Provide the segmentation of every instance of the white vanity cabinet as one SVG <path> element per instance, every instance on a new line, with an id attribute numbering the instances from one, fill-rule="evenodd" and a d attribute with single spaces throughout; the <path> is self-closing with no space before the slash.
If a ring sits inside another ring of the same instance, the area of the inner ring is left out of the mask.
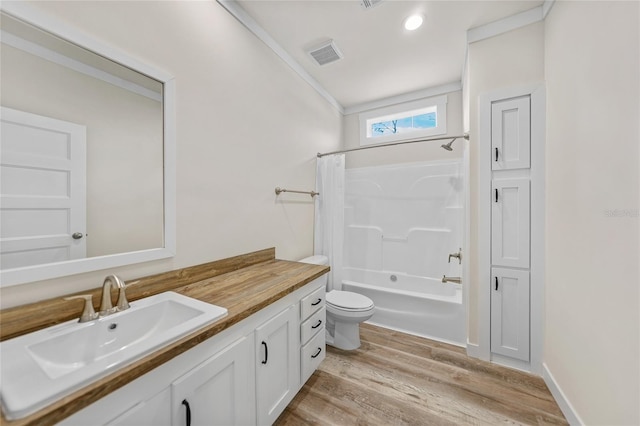
<path id="1" fill-rule="evenodd" d="M 317 368 L 326 355 L 326 335 L 325 331 L 326 319 L 325 296 L 325 289 L 324 286 L 315 290 L 307 296 L 303 297 L 300 303 L 301 321 L 300 330 L 301 342 L 300 355 L 301 363 L 300 367 L 301 375 L 301 386 L 305 383 Z"/>
<path id="2" fill-rule="evenodd" d="M 103 424 L 123 426 L 166 425 L 186 426 L 189 419 L 192 426 L 272 424 L 291 401 L 324 357 L 324 282 L 317 279 L 142 376 L 62 421 L 61 425 L 98 425 Z M 312 361 L 300 360 L 301 354 Z"/>
<path id="3" fill-rule="evenodd" d="M 299 340 L 297 330 L 299 325 L 298 318 L 298 303 L 281 312 L 255 330 L 256 380 L 257 423 L 261 425 L 272 424 L 293 398 L 299 389 L 300 377 L 298 344 Z"/>
<path id="4" fill-rule="evenodd" d="M 167 426 L 171 425 L 171 395 L 169 389 L 165 389 L 148 400 L 140 402 L 116 418 L 107 424 L 110 426 L 123 426 L 127 425 L 146 426 Z"/>
<path id="5" fill-rule="evenodd" d="M 252 408 L 254 404 L 251 398 L 253 379 L 253 372 L 251 368 L 253 346 L 250 338 L 242 337 L 187 373 L 171 384 L 171 392 L 172 424 L 188 426 L 207 425 L 244 425 L 253 423 L 254 416 Z"/>

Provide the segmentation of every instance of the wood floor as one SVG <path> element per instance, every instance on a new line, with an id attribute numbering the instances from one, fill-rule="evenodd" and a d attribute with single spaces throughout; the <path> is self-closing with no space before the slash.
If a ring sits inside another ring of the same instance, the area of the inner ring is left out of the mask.
<path id="1" fill-rule="evenodd" d="M 327 356 L 318 369 L 275 423 L 281 425 L 464 425 L 528 424 L 533 425 L 568 424 L 543 381 L 539 377 L 467 357 L 465 349 L 365 324 L 361 324 L 362 346 L 356 351 L 343 351 L 327 346 Z"/>

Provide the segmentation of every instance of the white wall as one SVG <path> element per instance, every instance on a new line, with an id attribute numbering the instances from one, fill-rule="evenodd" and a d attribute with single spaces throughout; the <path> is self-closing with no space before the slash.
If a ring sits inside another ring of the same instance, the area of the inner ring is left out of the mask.
<path id="1" fill-rule="evenodd" d="M 277 186 L 311 190 L 315 185 L 315 153 L 339 149 L 341 130 L 341 115 L 302 80 L 269 49 L 214 1 L 198 2 L 169 1 L 147 2 L 71 2 L 37 2 L 37 7 L 87 33 L 175 76 L 177 97 L 177 255 L 172 259 L 96 272 L 2 289 L 0 293 L 3 308 L 99 286 L 107 273 L 118 273 L 125 280 L 275 246 L 278 258 L 295 259 L 310 255 L 313 249 L 313 205 L 309 197 L 284 194 L 277 199 L 273 190 Z"/>
<path id="2" fill-rule="evenodd" d="M 469 210 L 471 231 L 470 236 L 469 279 L 467 285 L 469 290 L 468 335 L 469 343 L 478 344 L 478 296 L 479 266 L 477 260 L 479 256 L 478 239 L 478 186 L 476 177 L 478 176 L 478 155 L 479 114 L 478 99 L 480 95 L 493 90 L 524 85 L 544 81 L 544 24 L 540 22 L 487 39 L 470 44 L 468 51 L 468 77 L 470 140 L 470 206 Z"/>
<path id="3" fill-rule="evenodd" d="M 463 150 L 463 139 L 458 139 L 453 145 L 454 150 L 450 152 L 443 149 L 439 146 L 449 141 L 438 141 L 366 150 L 347 154 L 346 159 L 346 168 L 354 168 L 390 164 L 462 158 Z M 462 118 L 462 91 L 448 93 L 447 114 L 447 135 L 463 135 Z M 344 130 L 343 137 L 345 150 L 360 147 L 359 124 L 359 113 L 344 115 Z"/>
<path id="4" fill-rule="evenodd" d="M 640 349 L 639 286 L 640 278 L 639 219 L 640 63 L 639 2 L 556 2 L 545 22 L 545 70 L 547 87 L 546 200 L 546 332 L 544 360 L 548 369 L 578 416 L 586 425 L 640 425 Z"/>

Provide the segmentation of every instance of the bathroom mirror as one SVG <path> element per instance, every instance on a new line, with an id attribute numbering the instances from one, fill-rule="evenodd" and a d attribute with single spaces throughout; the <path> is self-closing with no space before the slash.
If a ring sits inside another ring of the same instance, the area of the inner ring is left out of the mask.
<path id="1" fill-rule="evenodd" d="M 5 287 L 35 281 L 169 257 L 175 254 L 175 164 L 174 83 L 171 76 L 136 60 L 18 2 L 5 2 L 1 9 L 1 64 L 0 221 L 0 286 Z"/>

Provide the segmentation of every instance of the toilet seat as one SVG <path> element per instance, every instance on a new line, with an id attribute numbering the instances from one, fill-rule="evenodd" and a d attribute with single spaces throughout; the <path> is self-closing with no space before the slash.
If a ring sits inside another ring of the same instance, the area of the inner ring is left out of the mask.
<path id="1" fill-rule="evenodd" d="M 373 301 L 365 296 L 357 293 L 344 291 L 333 290 L 326 294 L 326 303 L 331 306 L 339 310 L 353 312 L 368 311 L 374 307 Z"/>

